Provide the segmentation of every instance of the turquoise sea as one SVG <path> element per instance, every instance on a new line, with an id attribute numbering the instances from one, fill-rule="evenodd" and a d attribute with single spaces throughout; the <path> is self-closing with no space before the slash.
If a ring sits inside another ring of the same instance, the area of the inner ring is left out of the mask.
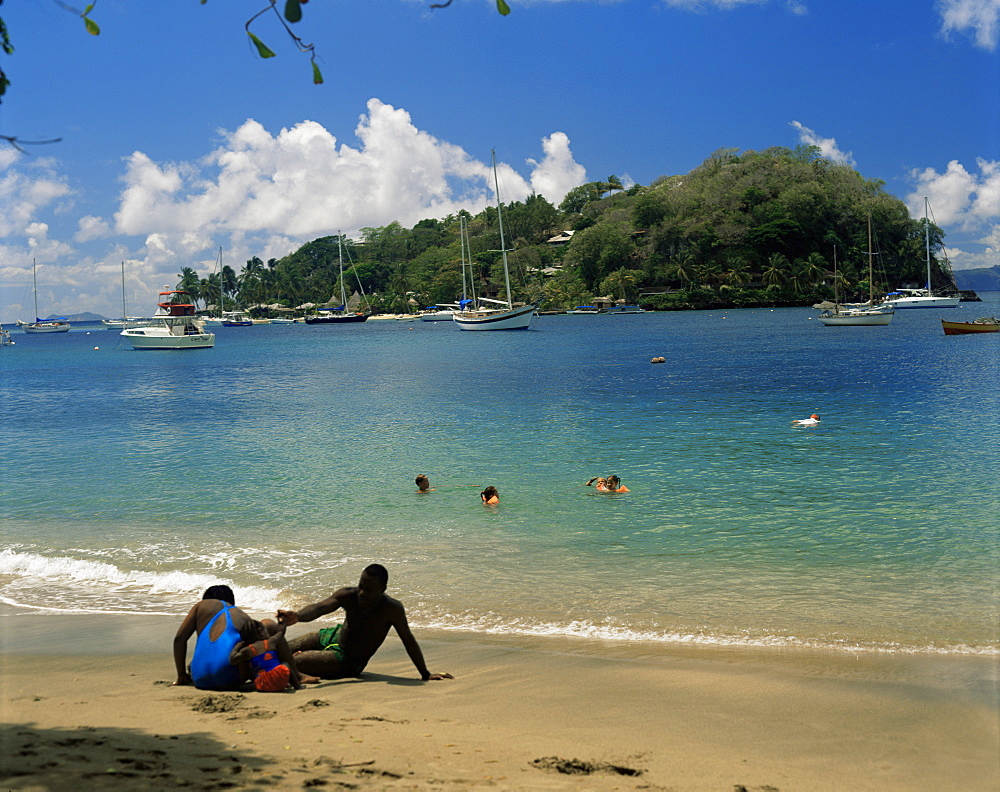
<path id="1" fill-rule="evenodd" d="M 1000 655 L 998 576 L 1000 565 L 999 335 L 944 337 L 939 319 L 1000 312 L 1000 294 L 956 309 L 900 311 L 889 327 L 823 328 L 809 308 L 540 317 L 534 331 L 465 333 L 446 323 L 371 321 L 359 325 L 217 328 L 215 349 L 177 352 L 133 351 L 112 331 L 84 325 L 56 337 L 13 334 L 16 346 L 0 348 L 4 472 L 0 524 L 0 602 L 43 618 L 50 613 L 183 614 L 211 582 L 229 582 L 245 609 L 261 615 L 324 597 L 376 560 L 390 569 L 390 592 L 404 601 L 412 625 L 484 633 L 591 637 L 611 641 L 829 648 L 856 651 Z M 622 495 L 599 494 L 583 482 L 615 472 L 632 491 Z M 478 492 L 491 483 L 501 491 L 499 507 L 483 507 Z M 816 429 L 793 428 L 791 421 L 817 412 L 823 419 Z M 412 481 L 427 473 L 435 491 L 419 496 Z"/>

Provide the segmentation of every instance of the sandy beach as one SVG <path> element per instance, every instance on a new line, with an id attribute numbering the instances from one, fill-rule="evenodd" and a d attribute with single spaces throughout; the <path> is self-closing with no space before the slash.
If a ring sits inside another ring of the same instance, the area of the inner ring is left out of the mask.
<path id="1" fill-rule="evenodd" d="M 206 692 L 174 685 L 169 647 L 176 619 L 37 616 L 3 611 L 0 790 L 249 789 L 473 789 L 834 790 L 997 789 L 1000 782 L 996 658 L 889 656 L 595 644 L 584 641 L 490 637 L 419 631 L 430 669 L 454 673 L 456 680 L 420 683 L 399 642 L 391 635 L 361 679 L 326 682 L 283 694 Z"/>

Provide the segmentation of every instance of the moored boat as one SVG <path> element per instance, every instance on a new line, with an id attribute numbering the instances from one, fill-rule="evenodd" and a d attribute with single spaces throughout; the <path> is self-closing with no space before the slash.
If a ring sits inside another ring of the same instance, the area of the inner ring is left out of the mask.
<path id="1" fill-rule="evenodd" d="M 67 318 L 63 317 L 45 320 L 41 320 L 38 316 L 37 283 L 35 258 L 33 260 L 33 286 L 35 315 L 36 317 L 35 322 L 23 322 L 20 320 L 15 320 L 15 324 L 23 330 L 23 332 L 31 334 L 68 332 L 70 328 L 70 324 Z"/>
<path id="2" fill-rule="evenodd" d="M 195 305 L 184 301 L 189 293 L 185 291 L 175 290 L 161 292 L 157 310 L 149 325 L 125 329 L 119 334 L 127 339 L 135 350 L 156 349 L 154 350 L 208 348 L 214 346 L 215 334 L 205 332 L 203 321 L 195 315 Z"/>
<path id="3" fill-rule="evenodd" d="M 949 335 L 987 333 L 1000 332 L 1000 321 L 995 317 L 981 317 L 971 321 L 967 321 L 941 320 L 944 334 Z"/>
<path id="4" fill-rule="evenodd" d="M 867 303 L 845 306 L 839 302 L 836 251 L 834 251 L 834 279 L 835 299 L 834 303 L 822 303 L 818 306 L 826 309 L 816 318 L 825 326 L 884 326 L 890 323 L 894 315 L 894 310 L 891 304 L 884 303 L 876 305 L 874 290 L 873 258 L 875 254 L 872 247 L 871 218 L 869 214 L 868 221 L 868 271 L 869 299 Z"/>
<path id="5" fill-rule="evenodd" d="M 537 305 L 531 304 L 521 305 L 516 307 L 512 301 L 507 251 L 505 241 L 495 151 L 492 155 L 492 162 L 497 202 L 497 215 L 501 250 L 507 299 L 503 301 L 481 298 L 464 299 L 459 302 L 460 310 L 454 313 L 453 320 L 461 330 L 502 330 L 529 329 L 537 314 Z M 463 286 L 464 284 L 464 268 L 465 246 L 463 246 Z M 482 303 L 489 303 L 497 307 L 482 306 Z"/>
<path id="6" fill-rule="evenodd" d="M 929 231 L 930 225 L 930 214 L 929 201 L 925 196 L 925 216 L 924 220 L 925 236 L 925 254 L 926 276 L 924 288 L 916 289 L 900 288 L 886 296 L 886 300 L 896 309 L 939 308 L 957 307 L 961 301 L 961 297 L 952 277 L 951 294 L 935 294 L 932 289 L 931 278 L 930 237 Z M 943 270 L 947 275 L 951 275 L 950 264 Z M 944 258 L 947 264 L 946 253 Z"/>
<path id="7" fill-rule="evenodd" d="M 368 314 L 348 310 L 346 290 L 343 274 L 343 253 L 342 234 L 338 234 L 338 249 L 341 298 L 341 305 L 333 310 L 320 310 L 318 314 L 305 317 L 305 324 L 335 324 L 364 322 L 369 318 Z"/>

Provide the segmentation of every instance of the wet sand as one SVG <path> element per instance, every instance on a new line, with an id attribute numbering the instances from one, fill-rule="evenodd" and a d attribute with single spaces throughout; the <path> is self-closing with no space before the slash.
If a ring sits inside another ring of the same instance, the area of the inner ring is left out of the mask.
<path id="1" fill-rule="evenodd" d="M 452 672 L 457 679 L 422 683 L 393 634 L 360 679 L 325 682 L 286 694 L 212 693 L 174 686 L 170 645 L 177 618 L 34 616 L 0 609 L 0 790 L 324 789 L 735 790 L 992 790 L 1000 788 L 997 658 L 869 655 L 772 650 L 606 645 L 576 640 L 507 638 L 417 630 L 430 670 Z"/>

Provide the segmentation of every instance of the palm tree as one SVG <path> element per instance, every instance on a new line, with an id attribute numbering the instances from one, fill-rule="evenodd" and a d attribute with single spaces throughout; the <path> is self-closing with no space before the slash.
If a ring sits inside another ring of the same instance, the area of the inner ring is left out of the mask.
<path id="1" fill-rule="evenodd" d="M 197 302 L 201 298 L 200 279 L 196 271 L 190 267 L 183 267 L 179 275 L 180 279 L 176 287 L 179 291 L 185 291 L 189 293 L 193 302 Z"/>
<path id="2" fill-rule="evenodd" d="M 781 253 L 773 253 L 768 258 L 767 265 L 764 270 L 763 275 L 763 280 L 766 285 L 777 287 L 783 286 L 788 276 L 789 262 L 786 256 Z"/>

